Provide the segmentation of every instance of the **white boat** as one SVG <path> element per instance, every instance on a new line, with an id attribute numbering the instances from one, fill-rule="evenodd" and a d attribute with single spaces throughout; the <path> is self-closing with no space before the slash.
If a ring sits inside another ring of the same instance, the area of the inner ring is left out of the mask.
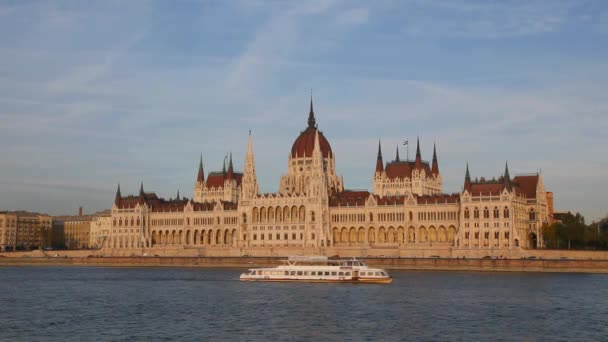
<path id="1" fill-rule="evenodd" d="M 387 284 L 392 282 L 392 279 L 386 270 L 377 268 L 369 268 L 364 262 L 354 258 L 348 259 L 331 260 L 324 256 L 292 256 L 287 260 L 283 260 L 286 265 L 281 265 L 274 268 L 259 268 L 251 269 L 246 273 L 241 274 L 240 281 L 278 281 L 285 282 L 289 281 L 300 282 L 337 282 L 360 283 L 380 283 Z"/>

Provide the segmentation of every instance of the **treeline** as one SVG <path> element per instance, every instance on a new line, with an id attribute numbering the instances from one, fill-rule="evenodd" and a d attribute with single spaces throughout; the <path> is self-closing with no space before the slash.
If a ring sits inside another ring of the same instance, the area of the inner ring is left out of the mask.
<path id="1" fill-rule="evenodd" d="M 546 249 L 571 249 L 594 250 L 608 250 L 608 216 L 600 221 L 589 225 L 585 224 L 584 217 L 579 213 L 573 214 L 569 212 L 560 216 L 553 224 L 543 227 L 543 237 Z"/>

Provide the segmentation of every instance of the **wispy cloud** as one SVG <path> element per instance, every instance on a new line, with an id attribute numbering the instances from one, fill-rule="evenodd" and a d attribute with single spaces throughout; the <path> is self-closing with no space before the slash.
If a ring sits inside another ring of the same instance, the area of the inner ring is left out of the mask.
<path id="1" fill-rule="evenodd" d="M 470 161 L 475 176 L 498 176 L 508 159 L 514 172 L 533 172 L 542 168 L 546 184 L 555 191 L 558 207 L 582 211 L 589 216 L 600 215 L 606 167 L 598 156 L 605 154 L 608 105 L 606 98 L 608 49 L 597 39 L 606 7 L 603 3 L 566 1 L 544 2 L 426 1 L 318 1 L 299 2 L 269 1 L 156 3 L 152 2 L 26 2 L 0 6 L 0 173 L 0 208 L 27 208 L 58 213 L 74 210 L 76 203 L 106 209 L 117 182 L 134 191 L 143 179 L 146 188 L 171 197 L 179 186 L 185 194 L 192 186 L 199 154 L 203 152 L 206 171 L 219 169 L 226 151 L 233 151 L 236 166 L 242 167 L 248 130 L 253 129 L 258 175 L 264 192 L 276 190 L 292 142 L 306 124 L 309 91 L 313 88 L 318 122 L 337 154 L 337 166 L 349 187 L 370 188 L 378 137 L 382 139 L 386 158 L 393 157 L 397 143 L 420 135 L 424 158 L 428 159 L 436 140 L 446 192 L 459 191 L 466 161 Z"/>

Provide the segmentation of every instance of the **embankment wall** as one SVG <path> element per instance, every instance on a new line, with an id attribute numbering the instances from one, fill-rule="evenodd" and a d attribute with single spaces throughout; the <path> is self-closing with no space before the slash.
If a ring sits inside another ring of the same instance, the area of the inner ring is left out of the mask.
<path id="1" fill-rule="evenodd" d="M 376 266 L 388 269 L 419 270 L 461 271 L 520 272 L 563 272 L 586 273 L 608 273 L 608 260 L 558 260 L 538 259 L 533 260 L 525 259 L 471 259 L 413 258 L 364 258 L 370 266 Z M 284 258 L 273 257 L 136 257 L 20 257 L 0 257 L 0 266 L 85 266 L 120 267 L 168 267 L 235 268 L 252 268 L 279 265 Z"/>

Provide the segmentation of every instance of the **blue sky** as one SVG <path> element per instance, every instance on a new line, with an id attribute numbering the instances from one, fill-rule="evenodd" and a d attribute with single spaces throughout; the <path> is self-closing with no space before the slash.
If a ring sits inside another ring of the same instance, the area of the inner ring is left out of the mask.
<path id="1" fill-rule="evenodd" d="M 608 145 L 608 2 L 602 1 L 357 1 L 353 0 L 283 1 L 186 1 L 0 1 L 0 209 L 27 209 L 57 214 L 74 213 L 80 204 L 89 212 L 110 208 L 118 181 L 125 193 L 136 193 L 142 180 L 147 191 L 174 198 L 177 189 L 191 197 L 199 156 L 202 152 L 206 171 L 219 170 L 225 153 L 232 150 L 236 167 L 242 168 L 249 128 L 253 133 L 258 178 L 264 192 L 276 191 L 292 142 L 306 125 L 310 89 L 313 89 L 317 122 L 329 140 L 337 157 L 337 167 L 348 188 L 371 188 L 378 138 L 382 138 L 385 160 L 393 157 L 398 142 L 420 136 L 423 158 L 430 159 L 435 140 L 446 193 L 461 191 L 467 160 L 473 177 L 500 176 L 508 159 L 512 174 L 542 172 L 547 188 L 555 192 L 556 209 L 582 212 L 589 221 L 607 214 L 608 167 L 605 150 Z"/>

